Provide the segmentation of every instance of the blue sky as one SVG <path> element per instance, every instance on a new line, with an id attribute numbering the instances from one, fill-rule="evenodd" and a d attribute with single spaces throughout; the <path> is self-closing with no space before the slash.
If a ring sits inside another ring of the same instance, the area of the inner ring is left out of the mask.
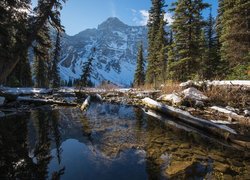
<path id="1" fill-rule="evenodd" d="M 85 29 L 90 28 L 95 28 L 109 17 L 118 17 L 120 20 L 129 25 L 144 25 L 147 20 L 147 12 L 151 6 L 151 0 L 67 0 L 63 7 L 61 14 L 62 18 L 62 23 L 65 27 L 66 33 L 70 35 L 74 35 Z M 215 17 L 217 13 L 217 0 L 203 0 L 211 4 L 212 4 L 213 14 Z M 167 13 L 166 18 L 171 22 L 171 14 Z M 165 0 L 168 5 L 169 5 L 176 0 Z M 208 10 L 203 14 L 207 17 Z M 33 4 L 37 0 L 32 0 Z"/>

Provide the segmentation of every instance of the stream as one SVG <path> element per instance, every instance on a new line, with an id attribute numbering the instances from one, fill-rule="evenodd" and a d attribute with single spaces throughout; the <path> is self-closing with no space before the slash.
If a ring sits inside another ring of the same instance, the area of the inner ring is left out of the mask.
<path id="1" fill-rule="evenodd" d="M 250 152 L 227 143 L 226 141 L 210 137 L 206 134 L 180 123 L 172 118 L 168 118 L 161 120 L 147 114 L 139 108 L 129 106 L 104 103 L 100 104 L 96 103 L 92 103 L 87 112 L 83 113 L 78 108 L 58 107 L 54 109 L 48 107 L 44 107 L 39 110 L 33 110 L 29 113 L 12 118 L 0 119 L 0 179 L 86 179 L 105 180 L 116 179 L 123 180 L 156 179 L 246 179 L 250 177 Z"/>

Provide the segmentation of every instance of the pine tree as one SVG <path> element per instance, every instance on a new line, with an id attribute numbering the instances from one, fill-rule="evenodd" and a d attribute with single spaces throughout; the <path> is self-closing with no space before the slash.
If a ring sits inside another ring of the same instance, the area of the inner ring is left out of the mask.
<path id="1" fill-rule="evenodd" d="M 216 78 L 218 74 L 220 63 L 220 58 L 218 48 L 219 50 L 218 37 L 218 36 L 216 32 L 216 22 L 215 20 L 212 16 L 212 10 L 210 7 L 210 12 L 206 27 L 205 28 L 205 33 L 207 45 L 206 56 L 204 78 L 209 79 Z"/>
<path id="2" fill-rule="evenodd" d="M 166 74 L 167 56 L 167 38 L 166 40 L 167 34 L 165 30 L 165 27 L 167 23 L 165 22 L 164 17 L 164 12 L 163 15 L 161 17 L 160 26 L 157 35 L 155 45 L 156 50 L 157 48 L 157 53 L 156 58 L 155 62 L 156 60 L 155 73 L 157 77 L 157 81 L 165 83 L 166 78 Z M 155 86 L 156 88 L 156 83 Z"/>
<path id="3" fill-rule="evenodd" d="M 148 34 L 148 44 L 149 42 L 148 49 L 148 56 L 147 58 L 148 64 L 146 72 L 146 79 L 147 83 L 154 83 L 156 87 L 156 83 L 162 76 L 162 68 L 161 68 L 164 63 L 165 62 L 160 62 L 159 57 L 163 57 L 160 54 L 163 52 L 161 47 L 166 45 L 165 40 L 166 33 L 164 27 L 168 23 L 164 21 L 164 12 L 165 14 L 164 8 L 166 7 L 165 2 L 164 0 L 151 0 L 152 2 L 152 6 L 149 12 L 148 29 L 149 29 Z"/>
<path id="4" fill-rule="evenodd" d="M 39 32 L 44 25 L 49 20 L 52 25 L 60 29 L 62 27 L 60 23 L 60 11 L 62 7 L 61 1 L 65 2 L 65 0 L 52 0 L 54 1 L 47 0 L 39 1 L 37 9 L 39 9 L 39 12 L 36 11 L 29 14 L 37 14 L 33 16 L 31 15 L 28 16 L 28 11 L 32 12 L 30 4 L 30 0 L 1 0 L 0 7 L 0 70 L 0 83 L 4 83 L 6 79 L 12 72 L 14 70 L 18 63 L 22 59 L 23 51 L 27 51 L 28 49 L 36 38 Z"/>
<path id="5" fill-rule="evenodd" d="M 83 73 L 81 77 L 80 83 L 81 83 L 80 89 L 83 87 L 87 87 L 89 85 L 90 77 L 92 70 L 92 63 L 94 59 L 92 57 L 88 59 L 83 65 L 82 70 L 83 68 Z"/>
<path id="6" fill-rule="evenodd" d="M 137 59 L 137 65 L 134 77 L 134 84 L 132 84 L 136 87 L 138 87 L 144 85 L 145 78 L 145 74 L 144 69 L 145 64 L 143 56 L 143 47 L 142 42 L 139 46 L 138 50 Z"/>
<path id="7" fill-rule="evenodd" d="M 55 88 L 61 87 L 60 86 L 60 77 L 58 68 L 58 64 L 60 59 L 61 43 L 60 39 L 61 37 L 60 32 L 57 32 L 55 47 L 53 56 L 54 56 L 52 63 L 51 74 L 50 72 L 52 82 L 50 83 L 52 83 L 52 87 Z"/>
<path id="8" fill-rule="evenodd" d="M 222 60 L 225 64 L 224 72 L 226 72 L 226 76 L 231 79 L 237 78 L 238 79 L 248 79 L 250 78 L 248 73 L 250 65 L 250 32 L 249 23 L 250 15 L 249 11 L 250 7 L 250 0 L 224 0 L 220 8 L 220 12 L 219 17 L 221 25 L 220 39 L 221 47 L 221 56 Z"/>
<path id="9" fill-rule="evenodd" d="M 200 44 L 200 40 L 202 29 L 205 24 L 202 17 L 201 13 L 203 9 L 207 8 L 209 6 L 207 3 L 203 3 L 202 0 L 178 0 L 174 5 L 173 12 L 174 10 L 174 21 L 172 27 L 173 32 L 173 36 L 174 41 L 171 47 L 170 57 L 171 55 L 168 69 L 171 78 L 175 80 L 182 81 L 196 77 L 198 74 L 197 70 L 199 67 L 201 54 L 199 44 Z"/>
<path id="10" fill-rule="evenodd" d="M 31 87 L 32 85 L 31 69 L 30 64 L 28 59 L 28 55 L 27 52 L 24 51 L 20 61 L 12 72 L 10 76 L 7 78 L 6 85 L 10 86 L 19 87 Z"/>
<path id="11" fill-rule="evenodd" d="M 37 38 L 36 39 L 36 45 L 34 48 L 34 52 L 35 56 L 34 65 L 35 85 L 37 87 L 48 87 L 49 85 L 49 80 L 48 78 L 49 70 L 50 54 L 51 42 L 49 28 L 47 24 L 41 29 L 41 30 L 39 33 Z"/>
<path id="12" fill-rule="evenodd" d="M 200 54 L 199 69 L 197 69 L 198 75 L 199 78 L 203 79 L 203 80 L 208 78 L 210 72 L 210 68 L 211 69 L 208 55 L 209 53 L 208 46 L 208 42 L 206 38 L 206 35 L 204 30 L 201 31 L 199 47 Z"/>

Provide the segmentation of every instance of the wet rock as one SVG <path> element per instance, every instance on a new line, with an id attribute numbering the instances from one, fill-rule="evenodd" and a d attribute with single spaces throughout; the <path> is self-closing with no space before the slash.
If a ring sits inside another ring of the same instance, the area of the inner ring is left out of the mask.
<path id="1" fill-rule="evenodd" d="M 187 149 L 190 148 L 190 144 L 188 143 L 184 143 L 179 146 L 179 147 L 183 149 Z"/>
<path id="2" fill-rule="evenodd" d="M 165 173 L 170 176 L 171 176 L 184 172 L 186 170 L 187 170 L 188 167 L 192 166 L 194 162 L 192 161 L 175 161 L 171 163 L 169 167 L 165 170 Z"/>
<path id="3" fill-rule="evenodd" d="M 216 162 L 214 164 L 214 170 L 216 170 L 220 172 L 224 173 L 228 170 L 229 170 L 230 167 L 228 167 L 230 166 L 224 163 Z"/>
<path id="4" fill-rule="evenodd" d="M 224 175 L 223 179 L 229 180 L 233 180 L 234 179 L 231 175 L 227 174 L 225 175 Z"/>
<path id="5" fill-rule="evenodd" d="M 226 159 L 220 156 L 215 154 L 213 154 L 209 155 L 210 158 L 216 161 L 218 161 L 222 163 L 226 162 Z"/>

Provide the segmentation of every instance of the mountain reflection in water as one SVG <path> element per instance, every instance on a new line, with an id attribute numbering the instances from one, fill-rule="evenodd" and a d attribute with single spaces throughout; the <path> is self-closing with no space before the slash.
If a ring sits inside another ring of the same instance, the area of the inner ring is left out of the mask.
<path id="1" fill-rule="evenodd" d="M 0 121 L 0 178 L 41 179 L 139 179 L 163 179 L 176 178 L 185 179 L 189 178 L 202 179 L 218 179 L 223 178 L 228 179 L 232 178 L 247 179 L 250 175 L 250 156 L 248 151 L 239 150 L 225 143 L 211 139 L 192 130 L 187 128 L 179 128 L 184 125 L 177 125 L 172 118 L 165 121 L 159 120 L 145 114 L 141 109 L 128 106 L 105 104 L 97 104 L 93 103 L 85 114 L 74 108 L 47 109 L 32 111 L 29 115 L 21 116 L 11 119 L 5 119 Z"/>

